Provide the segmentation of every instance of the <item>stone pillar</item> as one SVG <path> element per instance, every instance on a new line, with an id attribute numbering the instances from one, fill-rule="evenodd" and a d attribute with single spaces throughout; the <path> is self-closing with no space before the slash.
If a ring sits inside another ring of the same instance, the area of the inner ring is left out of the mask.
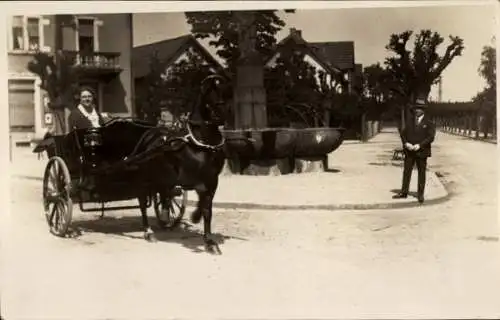
<path id="1" fill-rule="evenodd" d="M 263 128 L 267 127 L 266 93 L 264 86 L 264 70 L 262 58 L 256 49 L 256 35 L 255 16 L 253 12 L 238 11 L 234 15 L 238 23 L 240 56 L 237 62 L 236 71 L 236 80 L 234 92 L 234 121 L 235 129 L 259 128 Z"/>
<path id="2" fill-rule="evenodd" d="M 236 84 L 234 94 L 234 102 L 235 128 L 241 128 L 245 129 L 250 128 L 263 128 L 267 127 L 267 119 L 266 94 L 263 82 L 263 70 L 262 66 L 248 65 L 242 65 L 237 67 Z"/>

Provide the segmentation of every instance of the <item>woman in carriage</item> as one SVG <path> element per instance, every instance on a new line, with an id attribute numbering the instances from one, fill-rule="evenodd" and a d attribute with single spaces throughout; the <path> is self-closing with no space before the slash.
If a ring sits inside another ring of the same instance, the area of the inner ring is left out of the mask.
<path id="1" fill-rule="evenodd" d="M 82 87 L 79 91 L 79 96 L 80 102 L 76 108 L 71 111 L 68 121 L 70 130 L 79 129 L 97 128 L 102 126 L 105 121 L 106 115 L 98 112 L 94 102 L 95 100 L 95 95 L 92 89 L 87 87 Z"/>

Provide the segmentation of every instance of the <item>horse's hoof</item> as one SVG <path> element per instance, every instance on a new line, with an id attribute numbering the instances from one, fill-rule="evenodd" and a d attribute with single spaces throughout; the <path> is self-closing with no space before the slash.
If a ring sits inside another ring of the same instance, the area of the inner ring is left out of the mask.
<path id="1" fill-rule="evenodd" d="M 144 236 L 145 240 L 149 242 L 157 242 L 157 240 L 156 236 L 152 233 L 145 233 Z"/>
<path id="2" fill-rule="evenodd" d="M 206 240 L 205 241 L 205 247 L 207 252 L 211 254 L 217 255 L 221 255 L 222 253 L 218 245 L 214 240 L 208 239 Z"/>

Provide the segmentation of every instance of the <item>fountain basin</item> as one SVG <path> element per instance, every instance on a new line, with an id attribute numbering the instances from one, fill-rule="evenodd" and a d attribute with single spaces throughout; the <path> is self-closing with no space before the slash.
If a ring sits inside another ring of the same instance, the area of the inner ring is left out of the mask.
<path id="1" fill-rule="evenodd" d="M 294 156 L 298 158 L 312 158 L 324 156 L 336 150 L 342 144 L 345 130 L 342 128 L 307 128 L 303 129 L 296 129 L 297 132 L 295 142 Z"/>
<path id="2" fill-rule="evenodd" d="M 230 159 L 267 160 L 289 158 L 308 158 L 321 157 L 336 150 L 343 143 L 343 134 L 345 130 L 341 128 L 307 128 L 303 129 L 285 128 L 266 128 L 260 129 L 223 130 L 223 134 L 226 139 L 225 150 L 226 158 Z"/>
<path id="3" fill-rule="evenodd" d="M 267 160 L 285 158 L 292 154 L 295 145 L 296 137 L 296 133 L 293 129 L 285 128 L 267 128 L 263 129 L 224 130 L 223 134 L 226 139 L 225 152 L 227 158 L 243 158 L 255 160 Z"/>

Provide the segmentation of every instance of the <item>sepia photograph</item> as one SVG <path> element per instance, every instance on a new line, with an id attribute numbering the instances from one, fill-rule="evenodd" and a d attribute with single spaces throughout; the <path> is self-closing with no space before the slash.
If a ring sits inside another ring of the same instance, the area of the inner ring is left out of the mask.
<path id="1" fill-rule="evenodd" d="M 0 315 L 2 319 L 416 319 L 500 318 L 500 261 L 497 156 L 497 79 L 496 75 L 499 1 L 93 1 L 14 1 L 2 6 L 3 23 L 0 95 L 5 106 L 2 175 L 4 182 L 1 239 Z"/>

